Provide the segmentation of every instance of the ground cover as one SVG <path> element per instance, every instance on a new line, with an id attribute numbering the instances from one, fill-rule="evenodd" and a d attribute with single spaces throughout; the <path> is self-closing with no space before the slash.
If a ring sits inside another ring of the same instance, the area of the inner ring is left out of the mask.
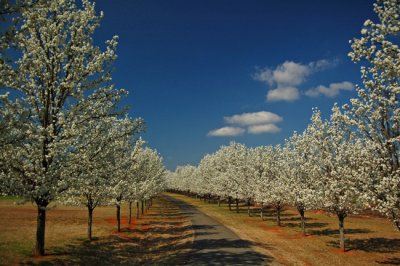
<path id="1" fill-rule="evenodd" d="M 162 198 L 155 199 L 152 207 L 140 219 L 134 219 L 129 226 L 127 216 L 128 211 L 127 206 L 123 206 L 122 221 L 122 232 L 116 233 L 115 207 L 99 207 L 95 209 L 94 216 L 93 232 L 95 240 L 91 242 L 87 241 L 87 212 L 84 208 L 63 206 L 55 204 L 51 205 L 47 214 L 46 235 L 46 255 L 42 257 L 32 257 L 34 245 L 36 222 L 36 206 L 30 203 L 16 205 L 16 198 L 1 198 L 0 203 L 0 260 L 0 265 L 34 264 L 45 265 L 103 265 L 126 264 L 172 264 L 179 263 L 180 254 L 189 251 L 193 238 L 191 224 L 176 206 Z"/>
<path id="2" fill-rule="evenodd" d="M 235 211 L 229 211 L 227 204 L 222 204 L 220 208 L 216 203 L 210 203 L 178 194 L 168 193 L 168 195 L 197 206 L 200 210 L 224 224 L 244 239 L 252 242 L 255 250 L 263 252 L 267 255 L 275 257 L 281 263 L 287 265 L 365 265 L 400 264 L 400 233 L 394 230 L 393 226 L 384 218 L 365 216 L 352 216 L 345 219 L 345 224 L 347 251 L 344 253 L 339 250 L 339 237 L 337 217 L 320 211 L 306 212 L 307 222 L 307 235 L 303 236 L 300 227 L 300 217 L 294 208 L 285 208 L 282 214 L 282 227 L 276 226 L 273 209 L 265 209 L 264 220 L 261 220 L 257 209 L 253 208 L 251 217 L 247 216 L 247 208 L 242 204 L 238 215 Z"/>

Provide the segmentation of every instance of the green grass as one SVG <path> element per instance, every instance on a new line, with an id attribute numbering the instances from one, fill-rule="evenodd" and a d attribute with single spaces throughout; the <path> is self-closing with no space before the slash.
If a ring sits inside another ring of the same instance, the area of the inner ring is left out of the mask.
<path id="1" fill-rule="evenodd" d="M 23 199 L 22 197 L 16 196 L 0 196 L 0 201 L 22 201 Z"/>
<path id="2" fill-rule="evenodd" d="M 10 242 L 6 242 L 0 243 L 0 254 L 2 254 L 2 256 L 0 256 L 0 265 L 11 265 L 15 264 L 16 261 L 18 261 L 23 258 L 31 256 L 33 254 L 32 243 L 31 243 L 24 241 L 14 241 Z"/>

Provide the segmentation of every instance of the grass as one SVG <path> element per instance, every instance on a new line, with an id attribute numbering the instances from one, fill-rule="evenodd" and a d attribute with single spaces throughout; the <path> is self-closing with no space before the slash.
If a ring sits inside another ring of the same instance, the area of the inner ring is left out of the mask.
<path id="1" fill-rule="evenodd" d="M 267 208 L 262 221 L 256 208 L 250 218 L 247 214 L 247 209 L 242 205 L 239 215 L 234 211 L 229 211 L 227 204 L 220 205 L 207 203 L 198 199 L 192 198 L 177 194 L 168 193 L 168 195 L 177 198 L 194 205 L 208 215 L 218 220 L 235 232 L 243 239 L 252 242 L 255 250 L 274 257 L 281 263 L 287 265 L 367 265 L 400 264 L 400 232 L 395 231 L 390 222 L 383 218 L 362 216 L 350 216 L 345 219 L 345 228 L 347 249 L 345 253 L 339 250 L 339 243 L 338 222 L 336 216 L 321 212 L 306 212 L 307 224 L 307 235 L 303 236 L 300 227 L 300 219 L 296 209 L 286 207 L 282 214 L 282 227 L 276 226 L 273 210 Z"/>
<path id="2" fill-rule="evenodd" d="M 0 261 L 0 265 L 34 264 L 45 265 L 89 265 L 140 264 L 144 262 L 152 264 L 174 264 L 180 258 L 179 254 L 187 252 L 193 240 L 193 233 L 190 222 L 177 208 L 163 198 L 156 199 L 152 208 L 138 219 L 134 219 L 130 226 L 127 222 L 128 207 L 123 205 L 122 212 L 122 232 L 116 233 L 115 207 L 99 207 L 95 209 L 94 214 L 93 233 L 94 241 L 87 241 L 87 210 L 83 208 L 54 205 L 49 206 L 47 213 L 46 234 L 46 255 L 38 258 L 32 256 L 34 248 L 36 221 L 36 206 L 30 203 L 26 203 L 22 205 L 15 205 L 12 200 L 1 198 L 0 203 Z"/>
<path id="3" fill-rule="evenodd" d="M 15 201 L 16 203 L 23 200 L 21 199 L 23 198 L 16 196 L 0 196 L 0 202 L 9 201 Z"/>
<path id="4" fill-rule="evenodd" d="M 141 219 L 135 219 L 129 226 L 127 222 L 128 207 L 122 206 L 122 233 L 116 233 L 115 207 L 99 207 L 95 209 L 93 229 L 94 241 L 87 241 L 87 212 L 85 208 L 51 205 L 47 213 L 46 236 L 46 256 L 38 258 L 32 257 L 36 224 L 36 206 L 30 203 L 18 205 L 14 204 L 15 198 L 0 199 L 0 261 L 0 265 L 34 264 L 45 265 L 109 265 L 120 264 L 139 265 L 143 264 L 170 265 L 182 264 L 182 258 L 190 250 L 193 239 L 193 232 L 190 221 L 178 208 L 162 197 L 155 200 L 152 208 Z M 243 239 L 251 242 L 255 250 L 274 257 L 279 262 L 285 265 L 363 265 L 400 264 L 400 235 L 386 219 L 376 217 L 352 216 L 345 219 L 347 252 L 341 252 L 338 247 L 338 224 L 336 216 L 320 212 L 306 212 L 307 222 L 307 236 L 302 235 L 299 225 L 300 221 L 299 216 L 293 208 L 286 208 L 282 214 L 282 227 L 276 226 L 273 210 L 265 209 L 265 220 L 261 220 L 256 209 L 252 209 L 253 215 L 249 217 L 246 209 L 242 204 L 239 215 L 234 211 L 229 211 L 226 202 L 220 207 L 215 204 L 206 203 L 200 200 L 181 195 L 168 193 L 169 195 L 195 205 L 208 215 L 218 220 L 234 231 Z"/>

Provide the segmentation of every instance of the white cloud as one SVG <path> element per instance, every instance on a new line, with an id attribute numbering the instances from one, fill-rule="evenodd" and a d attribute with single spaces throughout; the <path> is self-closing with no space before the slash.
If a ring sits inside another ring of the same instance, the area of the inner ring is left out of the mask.
<path id="1" fill-rule="evenodd" d="M 282 121 L 282 117 L 274 113 L 265 111 L 259 111 L 261 112 L 247 113 L 239 114 L 228 117 L 224 117 L 224 119 L 227 123 L 231 124 L 248 125 L 256 125 L 261 124 L 276 123 Z"/>
<path id="2" fill-rule="evenodd" d="M 334 97 L 338 95 L 340 91 L 340 90 L 344 90 L 349 91 L 354 89 L 354 85 L 350 82 L 346 81 L 338 83 L 332 83 L 327 87 L 323 85 L 320 85 L 315 88 L 306 91 L 305 94 L 306 95 L 310 97 L 317 97 L 321 95 L 323 95 L 327 97 Z"/>
<path id="3" fill-rule="evenodd" d="M 268 83 L 272 87 L 275 83 L 278 87 L 283 86 L 293 86 L 301 84 L 305 79 L 311 72 L 309 66 L 298 63 L 291 61 L 285 61 L 284 63 L 278 66 L 273 70 L 269 68 L 262 69 L 256 73 L 253 77 L 256 80 Z"/>
<path id="4" fill-rule="evenodd" d="M 223 127 L 218 129 L 212 130 L 206 135 L 211 136 L 221 137 L 225 136 L 235 136 L 242 135 L 245 131 L 245 129 L 238 127 Z"/>
<path id="5" fill-rule="evenodd" d="M 321 71 L 330 68 L 335 67 L 339 62 L 340 61 L 336 59 L 334 60 L 321 59 L 321 60 L 310 62 L 308 65 L 309 67 L 312 71 L 313 72 Z"/>
<path id="6" fill-rule="evenodd" d="M 332 60 L 321 59 L 323 60 L 314 61 L 307 64 L 298 63 L 291 61 L 286 61 L 278 66 L 274 69 L 270 68 L 259 69 L 253 76 L 253 79 L 266 83 L 270 86 L 267 96 L 267 101 L 292 101 L 296 100 L 300 97 L 298 86 L 302 84 L 306 81 L 307 77 L 316 72 L 321 71 L 334 66 L 337 65 L 337 60 L 331 61 Z"/>
<path id="7" fill-rule="evenodd" d="M 257 125 L 249 126 L 248 129 L 248 133 L 253 134 L 270 133 L 277 133 L 281 131 L 281 129 L 275 125 L 273 124 L 267 124 L 263 125 Z"/>
<path id="8" fill-rule="evenodd" d="M 277 87 L 279 88 L 269 90 L 267 94 L 267 100 L 271 102 L 274 101 L 287 101 L 289 102 L 297 100 L 300 96 L 299 91 L 296 87 Z"/>
<path id="9" fill-rule="evenodd" d="M 282 130 L 277 126 L 275 124 L 280 122 L 284 119 L 282 117 L 274 113 L 265 111 L 259 111 L 261 112 L 246 113 L 238 114 L 231 116 L 224 117 L 225 123 L 231 124 L 237 126 L 228 126 L 213 130 L 209 131 L 207 135 L 212 137 L 235 136 L 241 135 L 246 132 L 250 134 L 273 133 L 277 133 Z M 247 127 L 247 130 L 246 130 L 242 127 Z"/>

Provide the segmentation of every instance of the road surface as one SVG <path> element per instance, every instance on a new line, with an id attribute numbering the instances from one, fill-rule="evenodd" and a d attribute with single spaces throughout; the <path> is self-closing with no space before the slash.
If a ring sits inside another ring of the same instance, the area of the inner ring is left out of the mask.
<path id="1" fill-rule="evenodd" d="M 188 216 L 193 225 L 194 233 L 194 241 L 191 252 L 185 255 L 184 261 L 185 261 L 184 265 L 267 265 L 271 258 L 268 258 L 264 255 L 255 251 L 251 247 L 251 242 L 242 240 L 233 232 L 217 221 L 203 213 L 194 206 L 172 197 L 167 196 L 167 199 L 179 206 L 184 215 Z"/>

